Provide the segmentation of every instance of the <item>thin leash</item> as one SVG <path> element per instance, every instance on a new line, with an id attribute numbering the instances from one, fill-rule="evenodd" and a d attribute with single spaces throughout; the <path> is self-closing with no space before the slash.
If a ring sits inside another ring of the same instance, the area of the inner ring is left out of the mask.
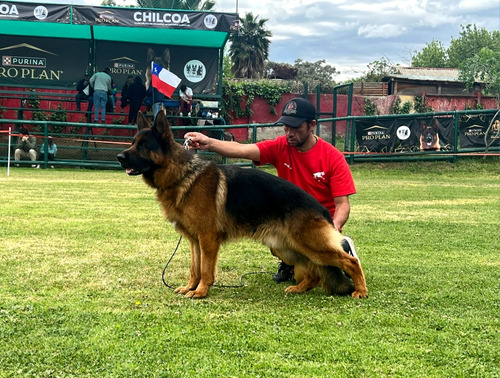
<path id="1" fill-rule="evenodd" d="M 244 277 L 251 275 L 262 274 L 272 274 L 272 272 L 267 272 L 264 271 L 260 272 L 249 272 L 242 275 L 239 279 L 239 284 L 237 285 L 213 285 L 214 287 L 225 288 L 240 288 L 246 286 L 243 282 Z M 175 287 L 172 286 L 168 284 L 165 280 L 165 274 L 168 267 L 173 258 L 177 252 L 179 248 L 180 244 L 182 240 L 182 235 L 181 235 L 173 252 L 166 264 L 163 270 L 162 275 L 162 281 L 165 286 L 175 291 Z"/>

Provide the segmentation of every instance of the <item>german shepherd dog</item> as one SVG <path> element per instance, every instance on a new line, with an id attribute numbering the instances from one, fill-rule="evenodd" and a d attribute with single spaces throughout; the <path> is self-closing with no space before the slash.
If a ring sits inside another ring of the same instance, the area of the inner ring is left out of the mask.
<path id="1" fill-rule="evenodd" d="M 437 119 L 433 118 L 429 126 L 425 121 L 421 121 L 420 151 L 429 151 L 433 150 L 438 151 L 440 150 L 440 143 L 439 139 L 438 130 L 439 125 Z"/>
<path id="2" fill-rule="evenodd" d="M 364 273 L 358 259 L 345 252 L 341 245 L 344 238 L 334 227 L 329 211 L 303 190 L 288 181 L 262 171 L 234 166 L 218 166 L 201 158 L 174 141 L 171 129 L 164 112 L 159 112 L 152 127 L 141 112 L 138 116 L 138 132 L 129 148 L 116 156 L 128 175 L 142 175 L 145 182 L 156 190 L 156 195 L 166 217 L 190 243 L 191 255 L 190 279 L 186 286 L 178 287 L 175 292 L 190 298 L 201 298 L 206 296 L 210 287 L 214 283 L 219 247 L 225 241 L 244 237 L 262 241 L 276 256 L 289 265 L 294 265 L 302 278 L 297 285 L 287 287 L 285 292 L 290 293 L 304 292 L 320 285 L 330 294 L 345 295 L 350 294 L 355 298 L 367 297 Z M 344 273 L 351 277 L 352 281 Z"/>
<path id="3" fill-rule="evenodd" d="M 165 48 L 161 56 L 157 57 L 155 52 L 152 48 L 148 48 L 146 60 L 147 62 L 145 77 L 146 77 L 145 86 L 147 88 L 149 88 L 151 81 L 151 63 L 153 62 L 170 71 L 170 48 Z"/>

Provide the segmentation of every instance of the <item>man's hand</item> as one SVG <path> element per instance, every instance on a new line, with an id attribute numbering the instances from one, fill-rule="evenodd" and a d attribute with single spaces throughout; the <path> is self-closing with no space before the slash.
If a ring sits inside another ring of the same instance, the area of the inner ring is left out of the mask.
<path id="1" fill-rule="evenodd" d="M 184 137 L 186 141 L 185 146 L 190 149 L 201 150 L 208 150 L 209 146 L 210 138 L 205 135 L 201 133 L 195 132 L 188 132 L 190 133 L 186 133 Z"/>

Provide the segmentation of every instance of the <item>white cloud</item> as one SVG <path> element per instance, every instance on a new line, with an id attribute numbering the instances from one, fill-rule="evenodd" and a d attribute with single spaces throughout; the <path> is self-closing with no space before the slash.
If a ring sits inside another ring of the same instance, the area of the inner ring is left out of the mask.
<path id="1" fill-rule="evenodd" d="M 474 11 L 486 9 L 495 9 L 499 10 L 500 5 L 498 0 L 461 0 L 458 5 L 458 8 L 464 10 L 472 10 Z"/>
<path id="2" fill-rule="evenodd" d="M 381 25 L 370 24 L 363 26 L 358 29 L 358 34 L 366 37 L 367 38 L 392 38 L 400 36 L 407 33 L 407 28 L 403 26 L 399 25 L 389 24 Z"/>

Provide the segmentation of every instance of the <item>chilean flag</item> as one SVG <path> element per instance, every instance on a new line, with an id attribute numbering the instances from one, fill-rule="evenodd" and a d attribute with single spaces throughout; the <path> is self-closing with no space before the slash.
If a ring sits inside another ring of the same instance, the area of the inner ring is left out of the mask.
<path id="1" fill-rule="evenodd" d="M 170 98 L 181 81 L 181 79 L 171 72 L 152 62 L 152 68 L 151 66 L 152 74 L 152 85 L 159 91 Z"/>

